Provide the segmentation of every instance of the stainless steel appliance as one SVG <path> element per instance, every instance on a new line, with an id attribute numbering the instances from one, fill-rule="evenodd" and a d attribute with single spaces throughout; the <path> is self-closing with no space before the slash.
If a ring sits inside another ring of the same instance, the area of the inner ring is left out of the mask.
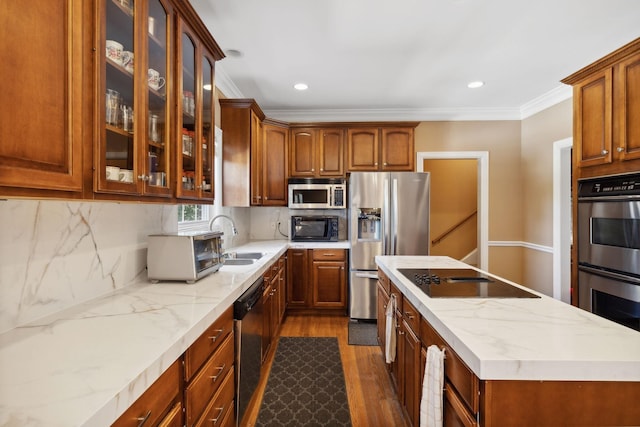
<path id="1" fill-rule="evenodd" d="M 578 305 L 582 308 L 640 331 L 640 174 L 625 175 L 584 180 L 578 181 L 578 216 L 577 220 L 578 236 Z"/>
<path id="2" fill-rule="evenodd" d="M 339 220 L 337 216 L 291 216 L 291 232 L 290 236 L 292 241 L 338 241 L 338 236 Z"/>
<path id="3" fill-rule="evenodd" d="M 444 298 L 448 297 L 459 298 L 538 298 L 540 297 L 496 278 L 490 277 L 472 269 L 420 269 L 398 269 L 398 271 L 406 277 L 422 291 L 432 298 Z"/>
<path id="4" fill-rule="evenodd" d="M 239 424 L 256 389 L 260 379 L 263 323 L 263 314 L 262 297 L 264 285 L 262 276 L 248 288 L 234 304 L 234 316 L 235 352 L 236 358 L 235 363 L 236 404 L 236 419 Z"/>
<path id="5" fill-rule="evenodd" d="M 222 265 L 223 259 L 222 240 L 223 232 L 188 232 L 152 235 L 148 236 L 147 265 L 148 277 L 151 282 L 156 283 L 160 280 L 169 280 L 184 281 L 192 283 L 201 278 L 218 270 Z"/>
<path id="6" fill-rule="evenodd" d="M 346 180 L 334 178 L 319 178 L 315 179 L 307 178 L 289 178 L 288 185 L 289 209 L 346 209 Z"/>
<path id="7" fill-rule="evenodd" d="M 349 295 L 349 316 L 353 319 L 376 319 L 376 288 L 377 277 L 375 259 L 375 255 L 428 255 L 429 243 L 429 173 L 398 172 L 394 173 L 376 172 L 357 172 L 351 174 L 349 181 L 350 212 L 349 217 L 349 233 L 351 245 Z"/>

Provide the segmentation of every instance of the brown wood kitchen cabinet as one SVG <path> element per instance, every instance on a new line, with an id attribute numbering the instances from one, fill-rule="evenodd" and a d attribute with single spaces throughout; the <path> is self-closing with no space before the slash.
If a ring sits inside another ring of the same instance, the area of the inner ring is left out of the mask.
<path id="1" fill-rule="evenodd" d="M 91 39 L 93 12 L 92 3 L 78 0 L 63 2 L 3 2 L 0 15 L 0 27 L 3 35 L 0 39 L 0 52 L 11 61 L 0 67 L 0 164 L 0 194 L 12 196 L 82 198 L 84 189 L 91 196 L 90 172 L 93 152 L 91 126 L 92 79 L 91 58 Z"/>
<path id="2" fill-rule="evenodd" d="M 346 297 L 346 280 L 347 276 L 346 265 L 346 250 L 342 249 L 312 249 L 311 276 L 312 300 L 312 307 L 318 309 L 322 308 L 333 309 L 346 309 L 347 304 Z"/>
<path id="3" fill-rule="evenodd" d="M 17 196 L 160 202 L 165 203 L 185 199 L 191 202 L 211 202 L 213 198 L 213 130 L 214 108 L 212 88 L 214 81 L 214 63 L 224 55 L 189 3 L 175 0 L 153 0 L 135 1 L 105 0 L 87 2 L 72 0 L 64 3 L 21 7 L 18 14 L 30 16 L 29 20 L 18 20 L 10 9 L 5 9 L 0 22 L 10 36 L 2 39 L 3 52 L 18 60 L 19 68 L 4 68 L 6 86 L 0 104 L 1 120 L 11 120 L 11 125 L 2 123 L 0 136 L 4 142 L 0 148 L 0 185 L 4 195 Z M 49 90 L 39 93 L 30 85 L 11 84 L 17 74 L 35 81 L 44 72 L 47 76 Z M 188 35 L 193 44 L 193 56 L 186 56 L 182 37 Z M 187 91 L 193 103 L 183 108 L 183 96 Z M 188 144 L 182 146 L 182 128 L 187 129 Z M 20 47 L 30 45 L 28 53 Z"/>
<path id="4" fill-rule="evenodd" d="M 278 334 L 279 328 L 283 319 L 285 309 L 286 299 L 285 295 L 286 291 L 286 255 L 283 255 L 270 267 L 263 277 L 265 286 L 262 299 L 263 309 L 263 324 L 262 347 L 262 361 L 264 361 L 271 346 Z"/>
<path id="5" fill-rule="evenodd" d="M 276 121 L 266 120 L 263 112 L 254 99 L 220 99 L 221 113 L 221 126 L 223 133 L 223 206 L 287 206 L 288 127 Z"/>
<path id="6" fill-rule="evenodd" d="M 114 427 L 136 427 L 145 424 L 151 426 L 177 426 L 182 425 L 182 414 L 181 371 L 182 359 L 180 358 L 171 365 L 112 425 Z"/>
<path id="7" fill-rule="evenodd" d="M 198 426 L 214 424 L 230 416 L 235 420 L 234 359 L 235 361 L 233 322 L 233 306 L 231 306 L 188 348 L 184 355 L 184 384 L 185 426 Z"/>
<path id="8" fill-rule="evenodd" d="M 409 125 L 395 124 L 394 127 L 350 127 L 347 131 L 347 172 L 362 171 L 415 171 L 415 154 L 414 129 L 417 123 Z"/>
<path id="9" fill-rule="evenodd" d="M 289 174 L 293 177 L 345 177 L 344 166 L 344 138 L 345 130 L 341 128 L 294 128 L 291 131 L 290 156 Z"/>
<path id="10" fill-rule="evenodd" d="M 262 196 L 262 206 L 287 206 L 288 194 L 287 180 L 288 154 L 289 128 L 285 125 L 266 118 L 263 127 L 263 134 L 261 151 L 262 163 L 262 173 L 258 175 L 260 179 L 260 183 Z"/>
<path id="11" fill-rule="evenodd" d="M 342 313 L 346 308 L 346 286 L 347 270 L 346 250 L 342 249 L 289 249 L 288 253 L 287 304 L 287 310 L 318 311 L 334 310 Z"/>
<path id="12" fill-rule="evenodd" d="M 640 87 L 640 38 L 639 38 L 566 78 L 561 82 L 573 85 L 574 123 L 574 163 L 579 172 L 578 178 L 622 173 L 640 170 Z"/>

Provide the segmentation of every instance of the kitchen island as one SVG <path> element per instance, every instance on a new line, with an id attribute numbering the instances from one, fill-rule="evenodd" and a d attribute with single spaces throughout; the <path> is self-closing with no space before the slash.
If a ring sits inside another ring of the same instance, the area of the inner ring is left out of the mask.
<path id="1" fill-rule="evenodd" d="M 500 425 L 499 419 L 511 426 L 507 418 L 491 418 L 496 408 L 526 408 L 524 418 L 533 420 L 531 413 L 543 413 L 554 399 L 558 409 L 555 422 L 559 424 L 584 425 L 583 421 L 571 423 L 570 414 L 588 414 L 596 408 L 626 413 L 624 425 L 640 425 L 640 411 L 636 401 L 640 391 L 640 333 L 585 311 L 527 289 L 541 298 L 431 298 L 397 270 L 408 268 L 430 268 L 463 269 L 472 267 L 447 257 L 411 257 L 377 256 L 376 261 L 380 272 L 388 277 L 403 299 L 420 314 L 420 335 L 426 328 L 429 336 L 437 336 L 468 368 L 477 381 L 479 398 L 467 411 L 482 425 Z M 509 281 L 514 287 L 525 288 Z M 528 425 L 520 420 L 518 425 Z M 607 420 L 606 412 L 602 419 Z"/>

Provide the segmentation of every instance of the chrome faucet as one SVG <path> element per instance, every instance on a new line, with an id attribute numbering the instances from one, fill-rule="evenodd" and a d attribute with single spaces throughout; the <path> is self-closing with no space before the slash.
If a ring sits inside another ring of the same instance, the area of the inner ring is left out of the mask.
<path id="1" fill-rule="evenodd" d="M 232 226 L 232 232 L 233 236 L 238 235 L 238 231 L 235 225 L 235 223 L 233 219 L 229 216 L 228 215 L 220 214 L 221 215 L 217 215 L 210 220 L 209 223 L 209 229 L 212 230 L 212 226 L 216 219 L 220 218 L 222 217 L 227 219 L 231 222 Z"/>

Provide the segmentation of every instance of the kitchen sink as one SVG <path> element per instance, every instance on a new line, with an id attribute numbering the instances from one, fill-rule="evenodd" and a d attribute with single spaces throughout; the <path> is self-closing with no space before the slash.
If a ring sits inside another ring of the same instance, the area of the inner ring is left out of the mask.
<path id="1" fill-rule="evenodd" d="M 224 260 L 223 265 L 249 265 L 255 263 L 256 259 L 244 258 L 229 258 Z"/>
<path id="2" fill-rule="evenodd" d="M 250 265 L 254 263 L 265 255 L 264 253 L 260 252 L 232 252 L 225 254 L 224 265 Z"/>
<path id="3" fill-rule="evenodd" d="M 263 257 L 265 253 L 257 252 L 238 252 L 234 255 L 236 259 L 248 259 L 257 260 Z"/>

